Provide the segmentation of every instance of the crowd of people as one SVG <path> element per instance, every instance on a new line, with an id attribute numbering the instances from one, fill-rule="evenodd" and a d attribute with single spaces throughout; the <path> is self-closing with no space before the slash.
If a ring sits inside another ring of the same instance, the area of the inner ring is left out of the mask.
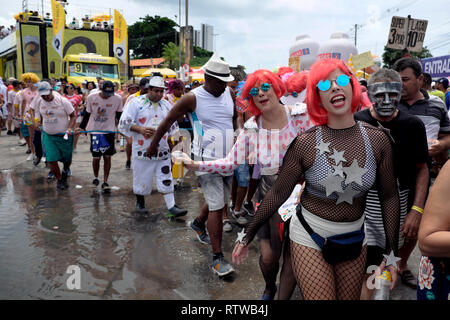
<path id="1" fill-rule="evenodd" d="M 391 69 L 379 69 L 366 81 L 360 81 L 342 60 L 334 59 L 317 60 L 308 71 L 297 72 L 286 67 L 274 72 L 263 68 L 248 75 L 239 70 L 230 70 L 229 64 L 214 55 L 204 66 L 205 82 L 186 84 L 177 79 L 166 83 L 162 75 L 157 73 L 134 84 L 115 84 L 109 81 L 84 82 L 80 88 L 63 80 L 38 79 L 35 74 L 23 74 L 21 80 L 10 79 L 6 85 L 0 84 L 4 123 L 8 136 L 18 132 L 20 145 L 28 145 L 28 158 L 35 166 L 44 160 L 50 167 L 49 179 L 55 178 L 58 190 L 67 190 L 73 156 L 79 135 L 89 134 L 94 186 L 99 186 L 100 163 L 103 157 L 103 192 L 109 192 L 108 179 L 118 137 L 124 136 L 119 150 L 126 152 L 125 168 L 133 170 L 132 182 L 137 214 L 148 215 L 145 198 L 151 193 L 155 177 L 157 190 L 164 196 L 168 218 L 185 216 L 188 212 L 175 203 L 172 167 L 176 162 L 195 172 L 204 197 L 204 203 L 187 225 L 201 243 L 211 247 L 211 270 L 220 277 L 230 275 L 249 256 L 249 247 L 256 236 L 259 241 L 259 267 L 266 286 L 261 289 L 261 300 L 290 300 L 297 285 L 306 300 L 343 299 L 372 300 L 375 288 L 369 281 L 372 274 L 390 273 L 392 291 L 399 281 L 416 290 L 418 299 L 448 299 L 450 292 L 450 213 L 444 199 L 449 190 L 449 174 L 450 122 L 446 105 L 447 93 L 442 96 L 435 90 L 448 90 L 448 79 L 439 79 L 433 90 L 430 76 L 422 71 L 420 63 L 412 58 L 400 58 Z M 234 224 L 241 227 L 230 261 L 223 253 L 223 232 L 232 232 Z M 407 260 L 418 243 L 422 256 L 416 279 Z M 279 211 L 287 202 L 290 206 L 290 215 Z M 62 171 L 57 162 L 63 162 Z"/>

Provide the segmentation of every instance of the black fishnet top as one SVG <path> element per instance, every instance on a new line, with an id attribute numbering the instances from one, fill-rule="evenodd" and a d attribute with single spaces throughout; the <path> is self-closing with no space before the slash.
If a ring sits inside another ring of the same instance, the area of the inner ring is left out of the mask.
<path id="1" fill-rule="evenodd" d="M 243 244 L 248 245 L 253 239 L 259 229 L 272 214 L 277 214 L 278 208 L 285 202 L 300 179 L 304 177 L 308 186 L 308 180 L 314 178 L 304 173 L 313 166 L 318 152 L 316 138 L 316 130 L 320 130 L 319 125 L 296 137 L 289 148 L 284 158 L 283 163 L 278 179 L 261 203 L 254 218 L 246 229 L 246 235 L 243 240 Z M 382 210 L 382 215 L 386 237 L 386 252 L 393 250 L 395 255 L 398 256 L 398 236 L 400 217 L 399 199 L 396 181 L 393 169 L 393 156 L 391 144 L 386 134 L 382 130 L 365 123 L 361 124 L 367 133 L 376 162 L 376 166 L 368 166 L 369 170 L 376 170 L 375 182 L 378 186 Z M 320 197 L 310 192 L 306 186 L 301 198 L 301 203 L 307 210 L 321 218 L 331 221 L 340 222 L 350 222 L 358 220 L 363 215 L 368 188 L 373 186 L 366 186 L 366 190 L 353 198 L 353 203 L 342 202 L 337 204 L 336 197 Z M 331 142 L 329 149 L 345 150 L 345 162 L 342 167 L 349 167 L 355 158 L 361 167 L 366 167 L 366 147 L 361 128 L 357 123 L 353 126 L 345 129 L 332 129 L 327 126 L 321 126 L 321 135 L 324 142 Z M 329 165 L 335 165 L 334 160 L 328 158 Z"/>

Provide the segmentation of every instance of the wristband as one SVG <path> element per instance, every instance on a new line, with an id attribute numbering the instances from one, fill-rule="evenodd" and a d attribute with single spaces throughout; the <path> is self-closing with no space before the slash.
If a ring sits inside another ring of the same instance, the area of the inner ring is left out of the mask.
<path id="1" fill-rule="evenodd" d="M 421 214 L 425 213 L 424 212 L 424 211 L 423 209 L 419 207 L 414 205 L 411 209 L 416 211 L 420 213 Z"/>

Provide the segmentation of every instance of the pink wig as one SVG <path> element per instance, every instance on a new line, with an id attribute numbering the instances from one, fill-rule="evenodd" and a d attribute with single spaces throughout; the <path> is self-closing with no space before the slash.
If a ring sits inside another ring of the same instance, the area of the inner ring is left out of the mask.
<path id="1" fill-rule="evenodd" d="M 299 73 L 295 73 L 286 80 L 285 85 L 288 93 L 291 94 L 294 92 L 299 93 L 306 89 L 308 76 L 308 71 L 303 71 Z"/>
<path id="2" fill-rule="evenodd" d="M 280 67 L 277 72 L 276 75 L 280 77 L 284 75 L 285 74 L 294 72 L 294 70 L 292 68 L 288 67 Z"/>
<path id="3" fill-rule="evenodd" d="M 261 112 L 255 104 L 253 100 L 253 97 L 249 94 L 251 89 L 256 86 L 259 86 L 264 83 L 270 83 L 278 99 L 280 99 L 284 94 L 286 90 L 285 86 L 279 77 L 269 70 L 263 69 L 259 69 L 249 75 L 242 90 L 241 96 L 244 98 L 248 98 L 249 102 L 247 111 L 250 111 L 253 115 L 257 116 L 261 115 Z"/>
<path id="4" fill-rule="evenodd" d="M 169 94 L 173 93 L 174 90 L 179 89 L 180 89 L 184 88 L 184 84 L 181 80 L 177 79 L 173 80 L 168 83 L 168 92 Z"/>
<path id="5" fill-rule="evenodd" d="M 350 77 L 350 83 L 352 86 L 352 91 L 353 95 L 351 107 L 351 112 L 354 113 L 361 104 L 361 90 L 359 82 L 348 67 L 342 60 L 336 59 L 320 59 L 313 64 L 310 70 L 307 85 L 307 98 L 306 96 L 307 109 L 310 119 L 317 125 L 325 125 L 328 121 L 328 113 L 325 108 L 320 106 L 321 102 L 317 86 L 318 82 L 327 78 L 331 72 L 339 68 L 343 73 Z"/>

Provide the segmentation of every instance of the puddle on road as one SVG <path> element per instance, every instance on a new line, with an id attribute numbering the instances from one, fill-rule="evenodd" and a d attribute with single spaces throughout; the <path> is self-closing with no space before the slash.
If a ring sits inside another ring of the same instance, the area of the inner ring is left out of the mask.
<path id="1" fill-rule="evenodd" d="M 179 268 L 182 263 L 177 256 L 179 244 L 178 235 L 181 229 L 185 234 L 184 220 L 168 222 L 165 216 L 165 205 L 161 197 L 150 210 L 149 219 L 136 219 L 131 213 L 134 208 L 134 197 L 129 190 L 116 189 L 107 195 L 87 187 L 76 189 L 75 185 L 83 185 L 84 182 L 74 177 L 69 178 L 70 189 L 63 191 L 56 190 L 55 182 L 48 183 L 41 172 L 18 170 L 0 172 L 0 284 L 0 299 L 183 299 L 183 287 L 187 285 L 183 279 L 188 269 Z M 80 290 L 70 290 L 67 284 L 71 274 L 65 273 L 71 264 L 80 267 Z"/>

